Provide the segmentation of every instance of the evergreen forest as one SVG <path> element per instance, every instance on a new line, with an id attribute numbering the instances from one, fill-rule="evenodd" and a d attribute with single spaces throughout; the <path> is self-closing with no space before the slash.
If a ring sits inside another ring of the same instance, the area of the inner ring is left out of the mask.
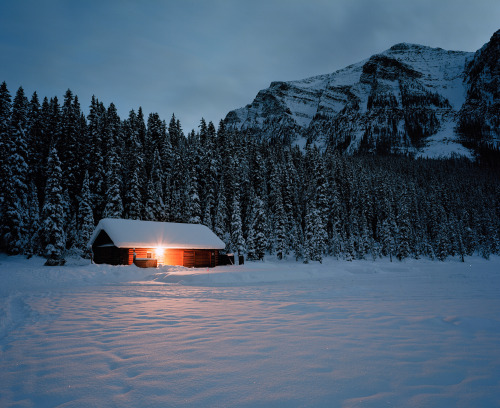
<path id="1" fill-rule="evenodd" d="M 107 108 L 95 96 L 91 100 L 87 115 L 83 114 L 78 97 L 68 90 L 60 103 L 57 97 L 40 99 L 35 92 L 29 99 L 21 86 L 12 97 L 5 82 L 0 87 L 0 251 L 10 254 L 39 255 L 58 260 L 71 253 L 89 257 L 87 244 L 97 222 L 102 218 L 121 218 L 206 224 L 227 244 L 227 250 L 256 260 L 270 257 L 293 259 L 303 262 L 320 261 L 327 256 L 348 260 L 387 257 L 398 260 L 424 257 L 441 260 L 451 256 L 463 258 L 477 253 L 486 258 L 500 252 L 500 166 L 497 153 L 479 151 L 475 161 L 457 157 L 446 159 L 417 159 L 403 155 L 362 153 L 347 155 L 337 149 L 309 144 L 302 148 L 290 144 L 278 143 L 226 127 L 222 120 L 217 127 L 201 118 L 198 130 L 185 134 L 174 114 L 168 122 L 155 113 L 144 116 L 141 108 L 130 111 L 127 118 L 121 119 L 113 102 Z"/>

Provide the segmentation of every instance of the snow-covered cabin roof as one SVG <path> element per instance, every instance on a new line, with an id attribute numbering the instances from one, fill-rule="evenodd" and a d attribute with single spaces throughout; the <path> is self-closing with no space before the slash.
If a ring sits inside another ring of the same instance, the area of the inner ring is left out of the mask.
<path id="1" fill-rule="evenodd" d="M 225 245 L 223 241 L 216 236 L 208 227 L 200 224 L 174 223 L 136 220 L 122 219 L 100 219 L 89 242 L 91 247 L 101 231 L 105 231 L 108 235 L 116 247 L 123 248 L 153 248 L 157 247 L 183 249 L 224 249 Z"/>

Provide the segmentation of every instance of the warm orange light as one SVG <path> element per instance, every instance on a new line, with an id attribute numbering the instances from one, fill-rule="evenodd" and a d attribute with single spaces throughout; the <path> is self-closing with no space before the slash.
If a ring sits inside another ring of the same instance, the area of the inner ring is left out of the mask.
<path id="1" fill-rule="evenodd" d="M 163 247 L 156 247 L 155 250 L 155 258 L 157 259 L 158 265 L 163 265 L 164 263 L 165 248 Z"/>

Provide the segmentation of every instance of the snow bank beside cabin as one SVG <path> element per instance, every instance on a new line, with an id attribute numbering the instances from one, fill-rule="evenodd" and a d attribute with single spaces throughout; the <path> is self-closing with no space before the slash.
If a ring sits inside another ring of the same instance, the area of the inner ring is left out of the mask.
<path id="1" fill-rule="evenodd" d="M 45 258 L 35 257 L 27 259 L 23 256 L 8 256 L 0 253 L 0 298 L 10 293 L 20 291 L 54 290 L 82 286 L 112 284 L 144 279 L 151 275 L 151 270 L 139 268 L 135 266 L 119 266 L 91 264 L 90 260 L 78 259 L 68 259 L 65 266 L 44 266 Z"/>

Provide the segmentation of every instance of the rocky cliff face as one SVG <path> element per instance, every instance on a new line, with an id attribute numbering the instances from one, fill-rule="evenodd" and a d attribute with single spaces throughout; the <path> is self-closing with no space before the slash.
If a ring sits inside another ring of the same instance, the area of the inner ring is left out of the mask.
<path id="1" fill-rule="evenodd" d="M 474 58 L 470 61 L 465 70 L 465 82 L 467 93 L 466 101 L 462 106 L 460 110 L 458 131 L 461 132 L 465 140 L 474 141 L 479 141 L 489 144 L 498 144 L 500 137 L 500 30 L 495 33 L 487 44 L 475 53 Z"/>
<path id="2" fill-rule="evenodd" d="M 398 44 L 382 53 L 333 73 L 296 81 L 271 83 L 270 87 L 259 92 L 253 102 L 245 107 L 230 112 L 226 118 L 226 124 L 259 137 L 265 137 L 287 143 L 302 143 L 307 140 L 353 152 L 361 150 L 374 151 L 409 152 L 426 156 L 444 156 L 454 153 L 466 155 L 471 154 L 463 142 L 471 139 L 495 143 L 499 142 L 499 80 L 500 30 L 482 49 L 475 53 L 451 51 L 412 44 Z"/>

